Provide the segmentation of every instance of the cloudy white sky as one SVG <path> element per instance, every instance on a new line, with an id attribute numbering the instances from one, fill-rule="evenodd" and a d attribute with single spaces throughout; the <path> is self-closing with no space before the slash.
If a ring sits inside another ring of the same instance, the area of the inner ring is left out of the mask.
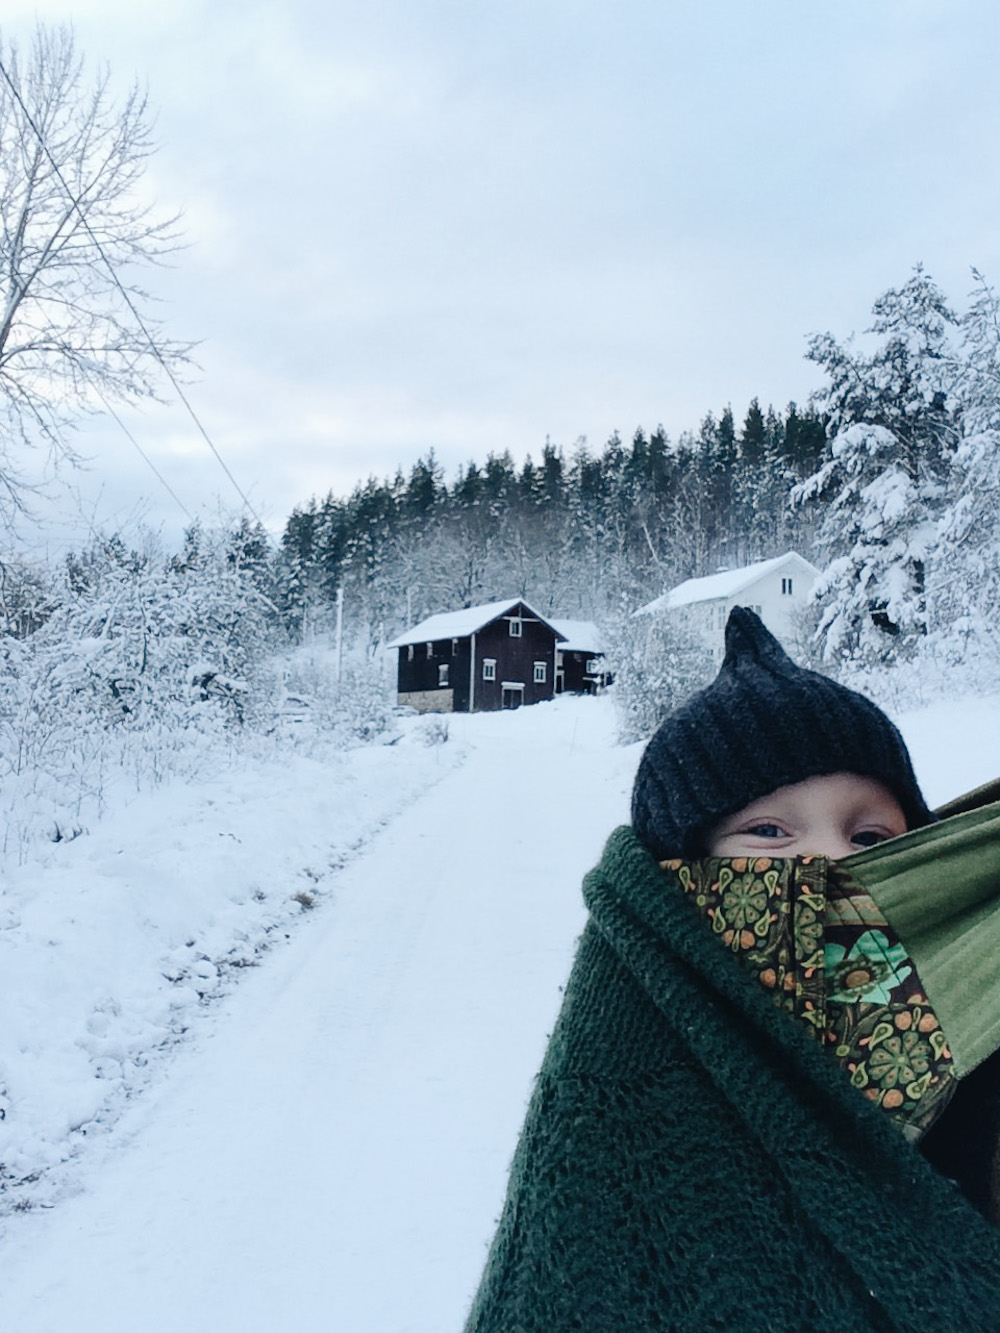
<path id="1" fill-rule="evenodd" d="M 24 42 L 36 21 L 70 22 L 87 58 L 109 62 L 116 81 L 146 83 L 159 120 L 149 185 L 165 208 L 182 210 L 187 248 L 155 283 L 171 333 L 201 341 L 190 397 L 240 483 L 273 529 L 313 493 L 344 493 L 369 474 L 390 474 L 433 447 L 451 477 L 460 462 L 508 447 L 518 460 L 550 439 L 564 446 L 662 422 L 673 436 L 728 403 L 804 401 L 817 378 L 802 356 L 808 332 L 863 329 L 874 297 L 921 261 L 957 304 L 965 298 L 972 263 L 1000 283 L 1000 6 L 993 0 L 755 0 L 369 0 L 174 0 L 168 5 L 122 0 L 0 0 L 0 33 Z M 172 538 L 185 520 L 114 423 L 92 422 L 80 435 L 89 470 L 70 479 L 86 512 L 109 525 L 138 512 Z M 177 406 L 127 415 L 128 424 L 190 510 L 240 504 L 211 454 Z"/>

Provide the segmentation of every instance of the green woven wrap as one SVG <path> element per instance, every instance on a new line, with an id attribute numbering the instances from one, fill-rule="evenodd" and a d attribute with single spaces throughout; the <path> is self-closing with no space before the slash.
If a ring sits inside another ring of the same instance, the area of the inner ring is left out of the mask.
<path id="1" fill-rule="evenodd" d="M 997 979 L 1000 945 L 1000 802 L 964 812 L 841 861 L 840 866 L 864 887 L 903 940 L 948 1036 L 957 1074 L 962 1077 L 1000 1046 L 1000 990 Z"/>
<path id="2" fill-rule="evenodd" d="M 583 888 L 590 914 L 512 1166 L 508 1196 L 466 1333 L 521 1333 L 773 1330 L 1000 1330 L 1000 1235 L 920 1154 L 885 1112 L 860 1092 L 807 1022 L 799 1021 L 737 960 L 630 831 L 616 830 Z M 854 872 L 892 922 L 890 876 L 867 872 L 861 855 L 850 859 Z M 939 824 L 898 844 L 937 832 Z"/>

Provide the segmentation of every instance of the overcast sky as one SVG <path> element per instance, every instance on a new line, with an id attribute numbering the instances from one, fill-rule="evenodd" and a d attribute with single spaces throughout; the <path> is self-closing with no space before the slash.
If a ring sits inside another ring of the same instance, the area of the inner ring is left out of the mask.
<path id="1" fill-rule="evenodd" d="M 227 462 L 272 529 L 311 494 L 346 493 L 369 474 L 391 474 L 433 447 L 448 472 L 495 449 L 537 455 L 547 436 L 569 449 L 581 435 L 599 449 L 610 433 L 663 423 L 672 437 L 730 402 L 740 418 L 753 395 L 778 407 L 805 399 L 818 378 L 802 355 L 809 332 L 863 330 L 874 298 L 921 262 L 960 305 L 974 264 L 1000 283 L 1000 7 L 995 0 L 616 0 L 272 0 L 173 0 L 169 5 L 123 0 L 0 0 L 2 35 L 26 41 L 36 20 L 71 23 L 88 59 L 108 61 L 117 81 L 146 83 L 159 120 L 149 186 L 164 208 L 182 210 L 187 248 L 155 283 L 171 333 L 201 341 L 190 397 Z M 110 526 L 138 512 L 173 540 L 185 518 L 114 423 L 96 422 L 80 434 L 89 470 L 69 479 L 88 515 Z M 216 461 L 177 406 L 127 415 L 128 424 L 190 511 L 240 505 Z"/>

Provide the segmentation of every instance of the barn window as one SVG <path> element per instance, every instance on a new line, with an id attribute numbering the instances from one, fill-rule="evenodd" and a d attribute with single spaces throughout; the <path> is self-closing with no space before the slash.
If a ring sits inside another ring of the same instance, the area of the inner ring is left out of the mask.
<path id="1" fill-rule="evenodd" d="M 440 664 L 438 670 L 438 684 L 439 688 L 447 687 L 449 682 L 449 664 Z"/>
<path id="2" fill-rule="evenodd" d="M 586 660 L 585 670 L 587 674 L 598 674 L 600 667 L 599 659 L 591 658 Z"/>
<path id="3" fill-rule="evenodd" d="M 494 681 L 496 678 L 496 659 L 485 658 L 483 661 L 483 671 L 482 675 L 484 680 Z"/>
<path id="4" fill-rule="evenodd" d="M 518 618 L 512 618 L 508 621 L 509 627 L 509 635 L 512 637 L 522 637 L 522 621 Z"/>
<path id="5" fill-rule="evenodd" d="M 545 683 L 547 678 L 547 665 L 545 661 L 535 661 L 533 672 L 533 683 Z"/>
<path id="6" fill-rule="evenodd" d="M 452 656 L 456 656 L 458 652 L 458 642 L 459 642 L 457 638 L 453 638 L 451 642 L 451 652 Z"/>
<path id="7" fill-rule="evenodd" d="M 414 647 L 412 644 L 408 646 L 407 653 L 407 661 L 412 662 L 414 658 Z"/>
<path id="8" fill-rule="evenodd" d="M 782 578 L 782 594 L 789 595 L 793 593 L 793 581 L 791 577 Z"/>
<path id="9" fill-rule="evenodd" d="M 433 659 L 433 643 L 429 642 L 426 645 L 426 655 L 427 659 Z"/>

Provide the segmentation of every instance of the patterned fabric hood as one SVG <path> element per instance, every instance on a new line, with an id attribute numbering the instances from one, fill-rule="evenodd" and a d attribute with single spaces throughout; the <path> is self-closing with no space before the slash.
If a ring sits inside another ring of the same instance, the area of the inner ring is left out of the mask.
<path id="1" fill-rule="evenodd" d="M 868 892 L 846 871 L 824 858 L 779 859 L 745 857 L 688 862 L 673 860 L 661 863 L 669 890 L 682 892 L 722 944 L 843 1068 L 855 1086 L 914 1140 L 929 1128 L 950 1100 L 956 1080 L 953 1058 L 939 1018 L 929 1000 L 911 956 Z"/>

